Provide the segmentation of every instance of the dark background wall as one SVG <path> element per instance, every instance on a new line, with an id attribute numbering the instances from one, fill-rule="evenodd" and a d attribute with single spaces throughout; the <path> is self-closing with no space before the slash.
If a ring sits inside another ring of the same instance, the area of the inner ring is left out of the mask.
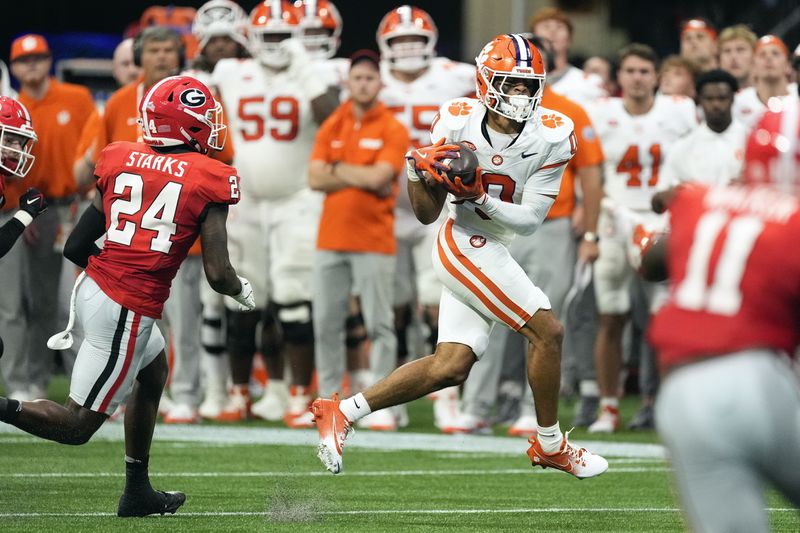
<path id="1" fill-rule="evenodd" d="M 0 57 L 7 62 L 12 39 L 19 35 L 31 32 L 42 33 L 60 43 L 65 41 L 71 50 L 81 46 L 94 57 L 110 57 L 107 40 L 116 44 L 128 26 L 139 19 L 142 12 L 149 6 L 168 4 L 163 1 L 129 0 L 27 0 L 3 0 L 4 14 L 0 23 Z M 369 47 L 377 50 L 375 33 L 380 20 L 390 9 L 402 5 L 403 1 L 338 0 L 334 2 L 341 13 L 344 25 L 340 55 L 346 56 L 359 48 Z M 439 27 L 440 37 L 439 51 L 444 55 L 458 57 L 460 53 L 462 9 L 461 0 L 418 0 L 412 3 L 430 13 Z M 200 7 L 206 0 L 179 0 L 174 5 Z M 257 4 L 257 0 L 240 0 L 239 4 L 248 12 Z M 108 39 L 103 35 L 81 35 L 85 32 L 108 35 Z M 59 52 L 53 43 L 54 54 L 58 56 Z"/>

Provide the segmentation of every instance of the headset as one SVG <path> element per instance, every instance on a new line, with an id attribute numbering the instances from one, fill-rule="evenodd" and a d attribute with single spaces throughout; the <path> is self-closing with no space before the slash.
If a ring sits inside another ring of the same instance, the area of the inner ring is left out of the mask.
<path id="1" fill-rule="evenodd" d="M 177 40 L 179 43 L 178 56 L 179 54 L 179 70 L 184 70 L 186 61 L 186 48 L 181 34 L 177 31 L 170 27 L 164 26 L 150 26 L 140 31 L 136 36 L 133 43 L 133 59 L 134 63 L 137 67 L 141 67 L 141 58 L 145 41 L 151 40 L 158 41 L 171 40 Z"/>

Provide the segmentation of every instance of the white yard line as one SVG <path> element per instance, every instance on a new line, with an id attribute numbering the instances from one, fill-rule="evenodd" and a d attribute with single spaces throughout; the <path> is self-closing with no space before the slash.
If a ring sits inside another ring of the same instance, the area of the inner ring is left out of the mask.
<path id="1" fill-rule="evenodd" d="M 439 452 L 480 453 L 495 455 L 523 454 L 528 446 L 526 440 L 520 438 L 468 435 L 446 435 L 415 433 L 359 431 L 347 441 L 348 449 L 368 449 L 388 452 L 412 450 Z M 201 443 L 215 445 L 280 445 L 317 447 L 317 430 L 294 430 L 278 428 L 231 427 L 199 425 L 168 425 L 160 424 L 156 426 L 154 441 Z M 600 441 L 577 441 L 579 445 L 584 446 L 596 453 L 609 457 L 664 459 L 666 455 L 662 445 L 652 444 Z M 98 440 L 120 442 L 124 440 L 122 424 L 106 423 L 92 438 L 93 442 Z M 25 435 L 25 433 L 9 425 L 0 424 L 0 434 Z M 0 438 L 0 444 L 7 440 Z"/>
<path id="2" fill-rule="evenodd" d="M 654 508 L 645 507 L 641 508 L 524 508 L 502 509 L 386 509 L 338 511 L 309 511 L 309 519 L 318 516 L 345 515 L 407 515 L 411 514 L 424 515 L 494 514 L 560 513 L 564 514 L 581 513 L 674 513 L 682 511 L 677 508 Z M 30 512 L 28 513 L 0 513 L 0 518 L 36 518 L 59 517 L 116 517 L 116 513 L 106 512 L 66 512 L 62 513 L 54 512 Z M 183 512 L 179 511 L 176 515 L 165 515 L 165 518 L 178 519 L 182 517 L 235 517 L 258 516 L 270 519 L 270 513 L 253 511 L 233 511 Z M 770 512 L 780 513 L 787 512 L 797 512 L 796 508 L 766 508 Z"/>
<path id="3" fill-rule="evenodd" d="M 558 473 L 554 470 L 545 470 L 537 468 L 527 468 L 525 469 L 502 469 L 442 470 L 398 470 L 345 472 L 340 476 L 353 477 L 388 477 L 411 476 L 456 476 L 521 475 Z M 270 471 L 246 471 L 244 472 L 150 472 L 150 477 L 209 478 L 248 478 L 261 477 L 265 478 L 286 477 L 333 477 L 328 471 L 300 472 Z M 76 472 L 0 473 L 0 478 L 107 478 L 124 477 L 124 472 Z M 615 467 L 612 459 L 611 466 L 606 474 L 668 472 L 668 467 Z"/>

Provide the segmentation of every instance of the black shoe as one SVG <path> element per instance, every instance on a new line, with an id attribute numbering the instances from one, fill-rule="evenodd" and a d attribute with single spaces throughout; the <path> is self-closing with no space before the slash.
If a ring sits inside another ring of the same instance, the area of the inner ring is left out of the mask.
<path id="1" fill-rule="evenodd" d="M 166 513 L 174 514 L 184 503 L 186 499 L 185 493 L 179 492 L 164 492 L 151 489 L 147 492 L 132 494 L 124 492 L 120 499 L 117 514 L 118 517 L 142 517 L 154 514 L 164 515 Z"/>
<path id="2" fill-rule="evenodd" d="M 651 430 L 655 429 L 655 422 L 654 409 L 652 405 L 643 405 L 628 425 L 628 429 L 635 430 Z"/>

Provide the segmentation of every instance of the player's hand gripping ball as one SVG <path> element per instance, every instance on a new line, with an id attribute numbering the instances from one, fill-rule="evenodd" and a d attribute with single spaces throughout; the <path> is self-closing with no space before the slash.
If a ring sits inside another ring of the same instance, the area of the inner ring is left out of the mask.
<path id="1" fill-rule="evenodd" d="M 457 156 L 443 161 L 449 168 L 445 173 L 451 184 L 456 184 L 456 178 L 460 178 L 462 185 L 470 185 L 475 181 L 476 175 L 476 171 L 479 165 L 478 159 L 475 151 L 463 142 L 457 143 L 459 150 L 454 155 Z"/>

